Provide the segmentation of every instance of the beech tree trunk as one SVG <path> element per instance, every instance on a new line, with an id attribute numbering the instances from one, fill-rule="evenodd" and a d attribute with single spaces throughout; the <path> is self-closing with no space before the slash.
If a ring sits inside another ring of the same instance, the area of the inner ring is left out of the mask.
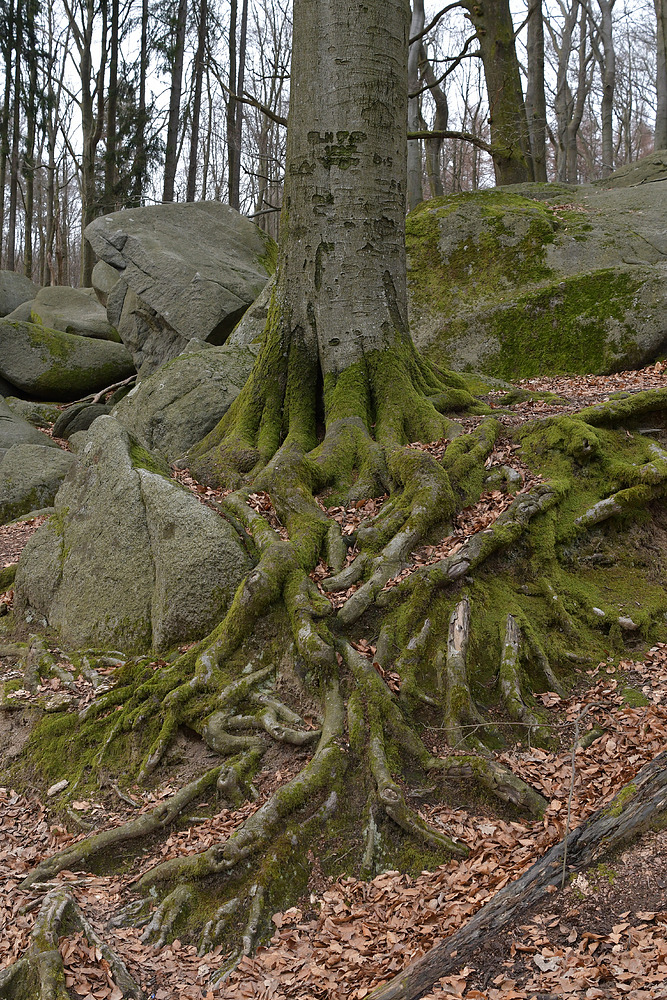
<path id="1" fill-rule="evenodd" d="M 417 132 L 421 128 L 420 97 L 418 93 L 420 89 L 419 65 L 422 45 L 420 39 L 410 44 L 408 58 L 408 132 Z M 421 139 L 410 139 L 408 143 L 407 161 L 408 191 L 407 198 L 409 212 L 423 201 Z M 410 36 L 414 37 L 421 33 L 425 24 L 425 16 L 423 0 L 412 0 L 412 14 L 410 26 Z"/>
<path id="2" fill-rule="evenodd" d="M 175 179 L 178 155 L 178 141 L 180 106 L 182 83 L 187 7 L 187 0 L 179 0 L 177 18 L 175 29 L 174 54 L 172 72 L 165 166 L 163 196 L 163 202 L 172 202 L 174 198 Z"/>
<path id="3" fill-rule="evenodd" d="M 401 0 L 369 3 L 360 8 L 353 0 L 295 0 L 292 76 L 282 239 L 277 298 L 289 320 L 292 336 L 303 340 L 311 360 L 319 359 L 324 376 L 336 375 L 374 350 L 383 350 L 407 335 L 405 242 L 404 237 L 406 171 L 405 167 L 408 4 Z"/>
<path id="4" fill-rule="evenodd" d="M 541 182 L 547 182 L 546 157 L 546 129 L 547 123 L 544 72 L 545 55 L 544 50 L 544 30 L 542 0 L 530 0 L 527 30 L 527 73 L 526 108 L 535 180 Z"/>
<path id="5" fill-rule="evenodd" d="M 486 82 L 490 112 L 489 116 L 496 181 L 498 185 L 521 183 L 533 180 L 533 168 L 528 125 L 515 44 L 514 29 L 508 0 L 482 0 L 478 3 L 467 0 L 463 5 L 468 11 L 477 33 Z"/>
<path id="6" fill-rule="evenodd" d="M 667 148 L 667 0 L 654 0 L 657 23 L 657 69 L 656 78 L 657 100 L 655 132 L 655 149 L 662 149 Z"/>

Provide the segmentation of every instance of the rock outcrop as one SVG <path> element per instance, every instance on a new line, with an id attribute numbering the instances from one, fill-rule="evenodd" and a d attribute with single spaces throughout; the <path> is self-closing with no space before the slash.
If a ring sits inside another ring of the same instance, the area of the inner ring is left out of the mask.
<path id="1" fill-rule="evenodd" d="M 99 301 L 93 289 L 82 289 L 65 286 L 55 286 L 40 289 L 31 305 L 31 321 L 47 328 L 87 337 L 120 342 L 118 334 L 108 321 L 106 311 Z"/>
<path id="2" fill-rule="evenodd" d="M 97 418 L 90 430 L 74 437 L 77 463 L 56 497 L 54 515 L 28 541 L 20 560 L 15 583 L 16 616 L 30 626 L 47 625 L 55 629 L 65 644 L 76 647 L 95 645 L 130 651 L 154 647 L 157 651 L 206 634 L 222 619 L 240 580 L 254 563 L 238 533 L 226 520 L 168 477 L 168 469 L 142 448 L 110 415 Z"/>
<path id="3" fill-rule="evenodd" d="M 116 269 L 119 279 L 111 286 L 109 271 L 100 269 L 96 279 L 98 297 L 107 302 L 108 319 L 130 351 L 141 376 L 148 375 L 180 353 L 192 338 L 215 345 L 223 344 L 243 314 L 261 292 L 274 266 L 276 245 L 249 220 L 219 202 L 201 202 L 130 209 L 95 219 L 84 233 L 100 260 Z"/>
<path id="4" fill-rule="evenodd" d="M 418 347 L 438 364 L 510 379 L 541 374 L 607 372 L 645 365 L 667 348 L 667 152 L 658 152 L 599 184 L 576 187 L 556 184 L 528 184 L 452 196 L 424 203 L 407 218 L 411 331 Z"/>
<path id="5" fill-rule="evenodd" d="M 22 392 L 40 399 L 52 401 L 72 401 L 126 378 L 135 372 L 131 357 L 124 345 L 49 329 L 38 324 L 15 322 L 0 319 L 0 376 Z"/>
<path id="6" fill-rule="evenodd" d="M 162 454 L 171 462 L 203 438 L 218 422 L 241 390 L 250 373 L 256 356 L 257 348 L 235 347 L 225 345 L 183 354 L 164 365 L 155 373 L 137 384 L 115 407 L 114 417 L 150 450 Z"/>
<path id="7" fill-rule="evenodd" d="M 4 524 L 13 519 L 32 511 L 51 506 L 58 491 L 67 473 L 75 462 L 74 456 L 56 447 L 47 447 L 48 438 L 42 435 L 45 444 L 17 444 L 11 447 L 0 461 L 0 524 Z"/>
<path id="8" fill-rule="evenodd" d="M 38 292 L 38 286 L 23 275 L 12 271 L 0 271 L 0 317 L 7 316 L 25 302 L 34 299 Z"/>

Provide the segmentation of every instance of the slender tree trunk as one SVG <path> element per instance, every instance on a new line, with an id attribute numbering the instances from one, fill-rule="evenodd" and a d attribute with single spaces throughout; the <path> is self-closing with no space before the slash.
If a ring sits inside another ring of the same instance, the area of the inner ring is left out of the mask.
<path id="1" fill-rule="evenodd" d="M 238 103 L 235 99 L 237 82 L 237 0 L 230 0 L 229 42 L 228 51 L 229 72 L 228 77 L 228 98 L 226 123 L 227 139 L 228 171 L 228 201 L 231 206 L 238 209 L 238 201 L 239 181 L 236 175 L 237 163 L 234 147 L 236 133 L 235 128 L 235 119 Z"/>
<path id="2" fill-rule="evenodd" d="M 436 107 L 435 117 L 433 123 L 433 131 L 446 131 L 448 126 L 448 101 L 445 93 L 438 83 L 425 48 L 422 43 L 420 69 L 422 78 L 428 86 Z M 443 138 L 429 138 L 425 142 L 426 169 L 430 187 L 431 197 L 440 197 L 444 195 L 440 166 L 440 155 L 443 142 Z"/>
<path id="3" fill-rule="evenodd" d="M 491 142 L 494 149 L 493 158 L 497 184 L 513 184 L 533 180 L 533 168 L 529 134 L 514 35 L 514 29 L 508 0 L 480 0 L 480 3 L 465 0 L 464 4 L 476 29 L 485 75 L 490 112 Z"/>
<path id="4" fill-rule="evenodd" d="M 234 135 L 232 149 L 235 162 L 234 173 L 233 207 L 240 211 L 240 183 L 244 105 L 240 102 L 236 102 L 234 121 Z M 238 58 L 238 72 L 235 92 L 240 96 L 243 96 L 245 81 L 245 71 L 247 39 L 248 0 L 243 0 L 241 18 Z"/>
<path id="5" fill-rule="evenodd" d="M 7 268 L 12 272 L 15 268 L 17 211 L 18 204 L 19 174 L 20 107 L 21 83 L 21 69 L 23 42 L 23 21 L 20 3 L 17 3 L 15 22 L 15 35 L 14 98 L 10 163 L 10 181 L 7 249 Z"/>
<path id="6" fill-rule="evenodd" d="M 37 4 L 36 0 L 27 0 L 26 9 L 26 43 L 28 74 L 28 91 L 26 103 L 26 146 L 23 166 L 25 181 L 24 272 L 27 277 L 32 278 L 33 258 L 34 187 L 35 177 L 35 146 L 37 107 L 37 83 L 38 59 L 35 23 Z"/>
<path id="7" fill-rule="evenodd" d="M 15 12 L 14 7 L 14 0 L 10 0 L 5 33 L 1 43 L 5 66 L 4 94 L 0 124 L 0 264 L 1 266 L 4 234 L 5 196 L 7 165 L 10 153 L 9 134 L 9 128 L 11 105 L 12 81 L 12 55 L 14 51 L 13 41 Z"/>
<path id="8" fill-rule="evenodd" d="M 139 85 L 137 124 L 135 140 L 135 152 L 132 171 L 131 203 L 136 206 L 142 204 L 143 192 L 147 168 L 146 145 L 145 137 L 147 120 L 146 101 L 146 82 L 148 67 L 148 35 L 149 15 L 148 0 L 142 0 Z"/>
<path id="9" fill-rule="evenodd" d="M 111 0 L 111 32 L 109 62 L 109 79 L 106 106 L 106 141 L 104 183 L 104 205 L 103 210 L 105 214 L 112 212 L 118 207 L 116 203 L 117 169 L 116 163 L 117 153 L 117 116 L 118 82 L 119 30 L 119 0 Z"/>
<path id="10" fill-rule="evenodd" d="M 614 0 L 597 0 L 601 13 L 600 30 L 600 40 L 602 44 L 602 49 L 598 51 L 598 59 L 602 81 L 601 120 L 602 144 L 602 176 L 607 178 L 614 170 L 613 125 L 613 112 L 616 71 L 616 61 L 613 37 L 613 28 L 612 15 Z"/>
<path id="11" fill-rule="evenodd" d="M 657 23 L 657 71 L 656 78 L 657 100 L 655 132 L 655 149 L 667 149 L 667 0 L 654 0 Z"/>
<path id="12" fill-rule="evenodd" d="M 418 132 L 421 126 L 420 98 L 418 94 L 420 87 L 419 67 L 421 48 L 421 39 L 409 45 L 408 62 L 408 132 Z M 408 140 L 407 155 L 407 194 L 408 210 L 412 210 L 423 201 L 422 162 L 422 150 L 421 139 Z M 424 0 L 412 0 L 412 14 L 410 26 L 410 37 L 416 36 L 423 30 L 425 23 Z"/>
<path id="13" fill-rule="evenodd" d="M 529 5 L 527 32 L 527 74 L 526 109 L 534 171 L 534 180 L 542 182 L 547 182 L 546 157 L 546 106 L 544 72 L 544 32 L 542 0 L 530 0 Z"/>
<path id="14" fill-rule="evenodd" d="M 199 145 L 199 136 L 205 50 L 207 31 L 207 0 L 201 0 L 199 13 L 198 40 L 194 66 L 194 91 L 192 107 L 191 136 L 189 164 L 186 194 L 186 201 L 191 202 L 195 200 Z"/>
<path id="15" fill-rule="evenodd" d="M 175 33 L 174 54 L 172 68 L 169 113 L 165 162 L 163 197 L 163 202 L 172 202 L 174 198 L 175 177 L 177 168 L 180 108 L 185 41 L 187 6 L 187 0 L 179 0 Z"/>

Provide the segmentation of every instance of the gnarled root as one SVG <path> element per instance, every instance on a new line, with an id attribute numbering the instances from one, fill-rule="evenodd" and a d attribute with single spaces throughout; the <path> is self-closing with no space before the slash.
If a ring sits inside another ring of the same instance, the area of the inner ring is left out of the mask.
<path id="1" fill-rule="evenodd" d="M 208 771 L 203 777 L 192 782 L 148 813 L 140 816 L 121 826 L 100 832 L 70 846 L 47 858 L 28 874 L 21 884 L 23 890 L 36 883 L 45 881 L 61 871 L 74 869 L 91 860 L 101 852 L 139 838 L 145 837 L 169 825 L 192 800 L 198 797 L 215 784 L 221 771 L 220 766 Z"/>
<path id="2" fill-rule="evenodd" d="M 31 944 L 24 956 L 0 974 L 0 995 L 8 1000 L 69 1000 L 69 993 L 65 986 L 64 966 L 58 947 L 59 936 L 80 932 L 99 951 L 106 962 L 115 983 L 125 996 L 143 1000 L 145 995 L 129 973 L 123 962 L 100 938 L 85 918 L 73 897 L 63 889 L 55 889 L 48 893 L 43 902 L 31 934 Z"/>
<path id="3" fill-rule="evenodd" d="M 514 617 L 508 613 L 502 647 L 499 675 L 499 686 L 503 704 L 510 718 L 514 721 L 526 724 L 530 727 L 538 727 L 538 721 L 525 704 L 522 693 L 520 678 L 519 655 L 521 639 L 521 633 Z"/>

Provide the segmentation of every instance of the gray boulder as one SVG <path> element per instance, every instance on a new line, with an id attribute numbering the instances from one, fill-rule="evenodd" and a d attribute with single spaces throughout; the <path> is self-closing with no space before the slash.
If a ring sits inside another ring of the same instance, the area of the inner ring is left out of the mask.
<path id="1" fill-rule="evenodd" d="M 235 348 L 226 345 L 182 354 L 139 383 L 114 408 L 114 417 L 150 450 L 158 452 L 171 461 L 181 455 L 202 438 L 214 427 L 239 393 L 252 369 L 258 348 L 240 347 Z"/>
<path id="2" fill-rule="evenodd" d="M 60 409 L 56 404 L 48 403 L 41 403 L 31 400 L 26 400 L 11 396 L 6 396 L 5 401 L 12 411 L 37 428 L 49 428 L 60 416 Z"/>
<path id="3" fill-rule="evenodd" d="M 74 400 L 126 378 L 135 372 L 131 357 L 123 345 L 47 329 L 37 324 L 12 322 L 5 319 L 0 321 L 0 375 L 27 394 L 43 399 L 62 401 Z"/>
<path id="4" fill-rule="evenodd" d="M 4 524 L 13 519 L 31 511 L 51 506 L 58 491 L 67 473 L 75 462 L 74 455 L 60 449 L 46 446 L 48 438 L 44 438 L 44 444 L 16 444 L 7 451 L 0 462 L 0 524 Z"/>
<path id="5" fill-rule="evenodd" d="M 259 296 L 246 312 L 235 328 L 227 341 L 228 345 L 238 347 L 261 343 L 266 325 L 271 298 L 275 287 L 275 274 L 269 280 Z"/>
<path id="6" fill-rule="evenodd" d="M 33 298 L 22 303 L 4 318 L 13 321 L 28 322 L 32 322 L 32 308 L 34 300 Z"/>
<path id="7" fill-rule="evenodd" d="M 0 317 L 6 316 L 23 303 L 34 298 L 38 291 L 38 286 L 23 275 L 10 271 L 0 271 Z"/>
<path id="8" fill-rule="evenodd" d="M 99 303 L 106 309 L 109 296 L 114 286 L 119 279 L 119 273 L 117 269 L 106 263 L 102 260 L 98 260 L 94 267 L 92 274 L 92 285 Z"/>
<path id="9" fill-rule="evenodd" d="M 407 227 L 409 266 L 410 327 L 417 346 L 438 364 L 510 379 L 550 373 L 604 373 L 648 364 L 667 346 L 667 152 L 654 155 L 648 171 L 646 161 L 623 170 L 622 184 L 611 178 L 600 184 L 576 187 L 537 184 L 516 186 L 447 197 L 426 202 L 408 216 Z"/>
<path id="10" fill-rule="evenodd" d="M 276 244 L 250 221 L 219 202 L 201 202 L 130 209 L 98 218 L 84 232 L 99 259 L 117 269 L 119 280 L 107 290 L 107 316 L 132 354 L 141 376 L 152 373 L 162 364 L 178 355 L 192 338 L 218 345 L 223 344 L 240 318 L 262 290 L 274 266 Z M 110 285 L 108 273 L 104 280 Z"/>
<path id="11" fill-rule="evenodd" d="M 178 642 L 199 638 L 209 632 L 224 614 L 239 583 L 252 564 L 240 538 L 228 522 L 167 476 L 167 468 L 139 446 L 112 416 L 103 416 L 76 438 L 77 463 L 56 496 L 54 516 L 31 537 L 21 556 L 15 582 L 15 609 L 20 621 L 45 623 L 56 630 L 64 643 L 75 646 L 98 645 L 130 651 L 150 648 L 163 651 Z"/>
<path id="12" fill-rule="evenodd" d="M 67 285 L 41 288 L 31 305 L 31 321 L 50 329 L 92 338 L 121 342 L 118 334 L 108 321 L 105 307 L 99 302 L 93 288 L 72 288 Z"/>
<path id="13" fill-rule="evenodd" d="M 57 449 L 57 444 L 8 406 L 4 399 L 0 399 L 0 460 L 8 450 L 18 444 L 34 444 L 43 447 L 52 447 Z"/>
<path id="14" fill-rule="evenodd" d="M 96 403 L 82 403 L 73 405 L 62 411 L 53 425 L 52 432 L 54 437 L 68 440 L 75 433 L 88 429 L 97 417 L 110 413 L 112 408 L 108 404 Z"/>

